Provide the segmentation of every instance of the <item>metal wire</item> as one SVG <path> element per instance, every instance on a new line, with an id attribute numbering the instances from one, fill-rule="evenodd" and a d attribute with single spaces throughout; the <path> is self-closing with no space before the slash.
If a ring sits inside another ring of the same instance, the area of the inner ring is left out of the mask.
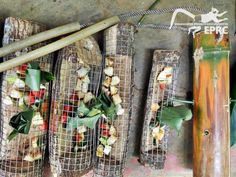
<path id="1" fill-rule="evenodd" d="M 55 70 L 56 80 L 53 86 L 53 93 L 51 107 L 51 113 L 49 133 L 49 141 L 50 163 L 54 176 L 65 176 L 71 177 L 80 175 L 91 168 L 93 154 L 95 147 L 95 129 L 91 129 L 83 126 L 77 125 L 75 129 L 74 127 L 68 130 L 68 128 L 74 124 L 69 122 L 67 117 L 71 117 L 74 119 L 78 119 L 72 115 L 74 115 L 80 103 L 85 101 L 85 95 L 90 92 L 95 96 L 97 96 L 100 83 L 102 65 L 102 57 L 98 46 L 95 40 L 91 37 L 90 37 L 77 42 L 74 44 L 64 48 L 59 53 L 59 57 L 57 61 Z M 82 68 L 90 69 L 87 75 L 82 78 L 88 77 L 90 81 L 87 89 L 81 91 L 81 89 L 77 87 L 81 80 L 78 76 L 78 70 Z"/>
<path id="2" fill-rule="evenodd" d="M 145 10 L 130 12 L 119 15 L 119 17 L 121 20 L 122 21 L 126 21 L 130 18 L 133 17 L 131 18 L 144 15 L 158 14 L 162 14 L 174 12 L 175 10 L 180 8 L 185 9 L 191 11 L 202 12 L 206 13 L 207 11 L 205 9 L 196 7 L 194 6 L 184 6 L 180 7 L 177 7 L 161 9 L 147 10 Z"/>
<path id="3" fill-rule="evenodd" d="M 10 94 L 13 88 L 20 92 L 25 98 L 30 96 L 30 91 L 28 87 L 16 88 L 10 81 L 9 83 L 9 78 L 16 77 L 18 72 L 22 66 L 19 66 L 3 73 L 1 84 L 1 89 L 0 132 L 0 177 L 42 177 L 44 154 L 45 153 L 46 141 L 47 127 L 46 127 L 48 119 L 48 104 L 49 84 L 46 85 L 46 92 L 42 98 L 42 106 L 39 111 L 42 116 L 44 120 L 44 126 L 31 126 L 29 134 L 25 135 L 19 134 L 14 139 L 9 142 L 7 138 L 10 133 L 13 129 L 9 124 L 10 118 L 24 109 L 21 106 L 20 99 L 16 99 L 10 104 L 6 102 L 9 97 L 9 92 Z M 5 22 L 4 31 L 4 37 L 3 44 L 5 45 L 14 42 L 38 32 L 39 32 L 45 29 L 36 24 L 28 21 L 12 18 L 7 18 Z M 51 61 L 52 55 L 47 55 L 37 60 L 40 64 L 40 68 L 45 71 L 51 71 L 52 69 Z M 45 45 L 44 43 L 40 43 L 31 47 L 26 48 L 16 52 L 9 55 L 4 58 L 5 61 L 20 55 L 21 54 Z M 37 154 L 39 158 L 32 161 L 26 160 L 26 156 L 33 156 Z M 23 72 L 18 76 L 21 79 L 25 79 Z M 31 94 L 30 99 L 35 100 L 39 98 L 34 95 L 33 97 Z"/>
<path id="4" fill-rule="evenodd" d="M 146 104 L 145 113 L 144 123 L 142 136 L 141 147 L 140 162 L 145 165 L 153 167 L 156 169 L 163 169 L 166 158 L 169 129 L 166 125 L 164 131 L 164 135 L 163 139 L 154 141 L 152 131 L 153 131 L 150 127 L 151 123 L 157 126 L 158 122 L 156 118 L 158 115 L 161 119 L 163 107 L 173 103 L 172 102 L 174 93 L 174 85 L 177 79 L 177 74 L 179 66 L 179 60 L 180 54 L 176 51 L 166 51 L 156 50 L 154 53 L 153 64 L 149 84 L 148 91 L 148 95 Z M 172 67 L 173 71 L 172 80 L 171 84 L 165 85 L 165 88 L 161 88 L 161 85 L 158 79 L 159 74 L 167 67 Z M 158 105 L 161 107 L 157 111 L 152 110 L 153 105 Z"/>
<path id="5" fill-rule="evenodd" d="M 95 156 L 94 169 L 94 177 L 119 177 L 123 176 L 125 165 L 126 159 L 128 138 L 129 130 L 131 107 L 131 98 L 132 76 L 132 59 L 134 52 L 133 46 L 134 36 L 135 29 L 133 25 L 125 23 L 121 23 L 110 28 L 105 31 L 105 50 L 106 56 L 105 61 L 105 65 L 108 65 L 108 61 L 112 59 L 113 63 L 112 66 L 114 70 L 114 76 L 118 76 L 120 79 L 120 83 L 116 86 L 118 89 L 118 93 L 120 96 L 122 101 L 121 105 L 124 109 L 124 113 L 113 120 L 101 119 L 99 123 L 98 129 L 97 146 L 101 146 L 100 138 L 104 136 L 103 134 L 104 128 L 100 125 L 107 125 L 110 127 L 114 127 L 117 139 L 115 143 L 111 145 L 111 150 L 109 154 L 104 154 L 100 157 Z"/>

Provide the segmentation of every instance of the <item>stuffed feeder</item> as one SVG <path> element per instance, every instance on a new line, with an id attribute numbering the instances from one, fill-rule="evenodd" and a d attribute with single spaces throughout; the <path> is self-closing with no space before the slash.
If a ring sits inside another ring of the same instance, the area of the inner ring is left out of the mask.
<path id="1" fill-rule="evenodd" d="M 165 124 L 168 119 L 173 117 L 167 117 L 167 120 L 163 120 L 163 116 L 168 115 L 168 106 L 172 105 L 172 99 L 174 92 L 174 85 L 176 80 L 178 65 L 179 67 L 179 59 L 180 55 L 178 51 L 164 50 L 155 50 L 153 60 L 152 68 L 149 83 L 147 100 L 146 102 L 145 115 L 143 129 L 141 147 L 140 162 L 145 165 L 153 167 L 157 169 L 163 169 L 166 158 L 168 137 L 169 127 Z"/>
<path id="2" fill-rule="evenodd" d="M 52 55 L 48 55 L 30 63 L 26 63 L 4 72 L 1 83 L 1 105 L 0 110 L 1 114 L 0 123 L 0 176 L 9 177 L 35 177 L 42 176 L 43 163 L 46 143 L 47 126 L 48 122 L 49 83 L 47 83 L 53 79 L 53 75 L 50 73 L 52 66 L 51 68 Z M 7 45 L 13 42 L 18 41 L 27 37 L 45 30 L 45 28 L 36 23 L 10 17 L 5 20 L 4 31 L 3 45 Z M 4 57 L 4 61 L 6 61 L 17 56 L 19 56 L 43 45 L 42 43 L 32 46 L 34 47 L 28 47 Z"/>
<path id="3" fill-rule="evenodd" d="M 99 121 L 97 140 L 97 144 L 94 167 L 94 176 L 107 176 L 111 177 L 116 176 L 116 177 L 123 176 L 127 151 L 128 135 L 130 121 L 132 88 L 132 63 L 134 51 L 133 49 L 134 35 L 135 29 L 133 25 L 126 23 L 121 23 L 110 28 L 105 31 L 105 61 L 103 73 L 102 92 L 98 98 L 100 101 L 104 111 L 104 113 Z"/>
<path id="4" fill-rule="evenodd" d="M 50 163 L 54 176 L 67 176 L 71 177 L 81 175 L 91 168 L 93 153 L 95 149 L 95 136 L 96 123 L 101 116 L 100 111 L 96 106 L 96 97 L 98 93 L 101 79 L 102 60 L 102 56 L 97 43 L 92 37 L 88 37 L 62 49 L 59 53 L 58 59 L 56 65 L 55 72 L 56 80 L 53 86 L 52 104 L 51 108 L 49 148 L 50 152 Z"/>

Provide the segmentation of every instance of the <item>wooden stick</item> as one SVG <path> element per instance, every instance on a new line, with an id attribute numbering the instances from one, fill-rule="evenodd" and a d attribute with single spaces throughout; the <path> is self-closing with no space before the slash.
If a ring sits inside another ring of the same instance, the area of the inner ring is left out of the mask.
<path id="1" fill-rule="evenodd" d="M 42 42 L 62 35 L 80 30 L 81 27 L 78 21 L 73 23 L 67 24 L 59 27 L 42 32 L 26 38 L 22 40 L 12 43 L 1 48 L 0 49 L 0 57 L 4 56 L 11 53 L 29 46 Z"/>
<path id="2" fill-rule="evenodd" d="M 40 57 L 58 50 L 75 42 L 79 40 L 80 40 L 107 28 L 119 22 L 120 20 L 118 16 L 114 16 L 114 17 L 109 18 L 102 21 L 86 28 L 80 31 L 52 43 L 43 47 L 37 49 L 24 55 L 15 58 L 7 61 L 0 64 L 0 72 L 2 72 L 22 64 L 25 63 L 29 62 Z"/>
<path id="3" fill-rule="evenodd" d="M 194 42 L 194 84 L 193 88 L 194 94 L 194 111 L 193 134 L 194 142 L 193 151 L 194 155 L 193 174 L 194 177 L 230 177 L 230 139 L 229 98 L 229 35 L 224 35 L 219 37 L 215 34 L 205 34 L 201 32 L 196 35 Z"/>

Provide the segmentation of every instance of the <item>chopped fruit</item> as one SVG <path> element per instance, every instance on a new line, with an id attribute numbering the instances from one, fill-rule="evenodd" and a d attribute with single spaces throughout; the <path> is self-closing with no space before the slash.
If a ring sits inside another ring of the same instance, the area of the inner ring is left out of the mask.
<path id="1" fill-rule="evenodd" d="M 87 74 L 85 77 L 81 78 L 81 80 L 84 84 L 85 83 L 89 84 L 90 82 L 90 80 Z"/>
<path id="2" fill-rule="evenodd" d="M 117 105 L 121 103 L 122 102 L 121 97 L 117 94 L 115 95 L 113 95 L 112 98 L 114 104 Z"/>
<path id="3" fill-rule="evenodd" d="M 74 91 L 71 95 L 70 94 L 69 100 L 72 104 L 77 105 L 79 100 L 79 96 L 78 96 L 77 92 Z"/>
<path id="4" fill-rule="evenodd" d="M 112 147 L 107 145 L 106 145 L 103 152 L 105 153 L 103 154 L 109 155 L 109 154 L 111 151 Z"/>
<path id="5" fill-rule="evenodd" d="M 108 137 L 109 135 L 109 130 L 105 129 L 103 129 L 101 135 L 103 137 Z"/>
<path id="6" fill-rule="evenodd" d="M 61 117 L 61 122 L 62 124 L 66 124 L 68 119 L 68 117 L 64 112 L 63 115 Z"/>
<path id="7" fill-rule="evenodd" d="M 103 157 L 103 155 L 104 147 L 101 145 L 100 144 L 97 148 L 96 152 L 96 156 L 99 157 Z"/>
<path id="8" fill-rule="evenodd" d="M 29 66 L 25 63 L 26 64 L 23 64 L 17 68 L 17 71 L 21 74 L 25 74 L 26 71 L 28 67 Z"/>
<path id="9" fill-rule="evenodd" d="M 87 131 L 87 129 L 83 124 L 81 127 L 80 125 L 77 129 L 78 134 L 79 133 L 83 133 Z"/>
<path id="10" fill-rule="evenodd" d="M 88 74 L 89 70 L 89 68 L 81 67 L 83 68 L 80 68 L 77 72 L 79 78 L 83 78 L 84 77 Z"/>
<path id="11" fill-rule="evenodd" d="M 160 88 L 161 90 L 165 90 L 166 86 L 166 84 L 164 83 L 160 83 Z"/>
<path id="12" fill-rule="evenodd" d="M 82 91 L 83 93 L 87 93 L 88 92 L 89 84 L 87 83 L 82 83 Z"/>
<path id="13" fill-rule="evenodd" d="M 124 110 L 121 105 L 122 104 L 118 104 L 117 103 L 116 108 L 117 115 L 123 115 L 124 114 Z"/>
<path id="14" fill-rule="evenodd" d="M 111 58 L 106 58 L 106 66 L 111 66 L 109 67 L 113 66 L 114 60 Z"/>
<path id="15" fill-rule="evenodd" d="M 108 67 L 104 69 L 104 73 L 108 76 L 111 76 L 109 77 L 113 76 L 113 67 Z"/>
<path id="16" fill-rule="evenodd" d="M 101 123 L 100 125 L 100 129 L 109 129 L 109 125 L 105 123 Z"/>
<path id="17" fill-rule="evenodd" d="M 13 89 L 10 93 L 10 97 L 15 99 L 19 99 L 19 98 L 23 97 L 23 96 L 22 92 L 21 92 L 17 90 Z"/>
<path id="18" fill-rule="evenodd" d="M 22 80 L 18 78 L 17 78 L 14 83 L 13 86 L 13 88 L 22 89 L 26 88 L 25 87 L 25 82 Z"/>
<path id="19" fill-rule="evenodd" d="M 160 128 L 159 132 L 156 137 L 157 137 L 158 140 L 162 140 L 164 136 L 165 131 L 163 126 L 162 128 Z"/>
<path id="20" fill-rule="evenodd" d="M 65 104 L 63 108 L 64 111 L 67 112 L 72 112 L 73 110 L 73 106 L 68 104 Z"/>
<path id="21" fill-rule="evenodd" d="M 105 86 L 105 87 L 109 88 L 109 87 L 111 83 L 112 78 L 110 77 L 106 77 L 105 81 L 103 82 L 103 86 Z"/>
<path id="22" fill-rule="evenodd" d="M 76 136 L 76 141 L 79 142 L 83 141 L 84 139 L 84 134 L 82 133 L 77 133 Z"/>
<path id="23" fill-rule="evenodd" d="M 109 145 L 113 145 L 117 140 L 117 137 L 113 136 L 110 136 L 107 141 L 108 146 Z"/>
<path id="24" fill-rule="evenodd" d="M 160 107 L 157 103 L 153 103 L 151 106 L 151 110 L 154 112 L 156 112 Z"/>
<path id="25" fill-rule="evenodd" d="M 103 86 L 102 85 L 102 90 L 106 95 L 107 96 L 111 95 L 110 94 L 110 93 L 109 89 Z"/>
<path id="26" fill-rule="evenodd" d="M 110 89 L 111 95 L 114 95 L 118 93 L 118 88 L 117 88 L 114 86 L 110 86 Z"/>
<path id="27" fill-rule="evenodd" d="M 25 156 L 24 159 L 26 161 L 33 162 L 34 161 L 34 157 L 30 154 L 29 154 Z"/>
<path id="28" fill-rule="evenodd" d="M 77 91 L 81 91 L 82 89 L 82 82 L 79 78 L 77 81 L 76 88 L 75 90 Z"/>
<path id="29" fill-rule="evenodd" d="M 94 98 L 94 96 L 91 92 L 87 92 L 89 93 L 86 93 L 83 101 L 85 102 L 83 103 L 88 103 L 90 101 Z"/>
<path id="30" fill-rule="evenodd" d="M 102 145 L 106 145 L 107 143 L 107 138 L 102 137 L 98 140 L 100 141 Z"/>
<path id="31" fill-rule="evenodd" d="M 9 96 L 7 96 L 3 99 L 3 103 L 6 105 L 8 105 L 8 106 L 13 104 L 13 102 Z"/>
<path id="32" fill-rule="evenodd" d="M 111 85 L 114 86 L 119 84 L 120 82 L 120 78 L 117 76 L 113 76 L 111 81 Z"/>
<path id="33" fill-rule="evenodd" d="M 43 125 L 44 123 L 43 117 L 42 117 L 40 112 L 36 112 L 33 118 L 32 119 L 32 125 L 38 126 L 39 125 Z"/>
<path id="34" fill-rule="evenodd" d="M 45 131 L 48 129 L 48 124 L 45 120 L 43 124 L 43 125 L 40 126 L 40 130 Z"/>
<path id="35" fill-rule="evenodd" d="M 162 82 L 166 84 L 170 84 L 172 82 L 172 78 L 173 68 L 171 67 L 165 67 L 163 70 L 158 76 L 157 80 Z"/>
<path id="36" fill-rule="evenodd" d="M 109 135 L 114 136 L 116 136 L 116 130 L 114 126 L 112 125 L 111 124 L 109 131 Z"/>
<path id="37" fill-rule="evenodd" d="M 33 148 L 37 148 L 38 146 L 37 141 L 38 143 L 38 137 L 33 137 L 31 141 L 32 141 L 32 146 Z"/>

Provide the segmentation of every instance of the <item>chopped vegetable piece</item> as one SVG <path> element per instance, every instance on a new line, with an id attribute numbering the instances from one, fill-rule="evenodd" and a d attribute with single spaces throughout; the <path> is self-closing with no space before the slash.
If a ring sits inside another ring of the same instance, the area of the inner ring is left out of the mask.
<path id="1" fill-rule="evenodd" d="M 109 154 L 111 151 L 112 147 L 107 145 L 106 145 L 103 152 L 105 153 L 103 154 L 109 155 Z"/>
<path id="2" fill-rule="evenodd" d="M 117 140 L 117 137 L 113 136 L 110 136 L 107 141 L 108 146 L 109 145 L 113 145 Z"/>
<path id="3" fill-rule="evenodd" d="M 111 81 L 111 85 L 114 86 L 118 85 L 120 82 L 120 78 L 117 76 L 113 76 Z"/>
<path id="4" fill-rule="evenodd" d="M 111 77 L 112 75 L 113 77 L 113 67 L 106 67 L 104 70 L 104 72 L 106 75 Z"/>
<path id="5" fill-rule="evenodd" d="M 89 84 L 90 82 L 90 80 L 87 74 L 85 77 L 81 78 L 81 80 L 84 84 L 85 83 Z"/>
<path id="6" fill-rule="evenodd" d="M 90 92 L 89 92 L 85 94 L 84 98 L 83 102 L 84 100 L 84 103 L 88 103 L 90 101 L 94 98 L 94 95 Z"/>
<path id="7" fill-rule="evenodd" d="M 118 93 L 118 88 L 117 88 L 114 86 L 110 86 L 110 89 L 111 95 L 114 95 Z"/>
<path id="8" fill-rule="evenodd" d="M 10 106 L 8 105 L 13 105 L 13 103 L 12 99 L 8 96 L 6 96 L 3 100 L 3 102 L 4 104 Z"/>
<path id="9" fill-rule="evenodd" d="M 42 117 L 40 112 L 36 112 L 32 119 L 32 125 L 38 126 L 36 125 L 43 125 L 44 124 L 43 117 Z"/>
<path id="10" fill-rule="evenodd" d="M 157 112 L 157 110 L 161 107 L 157 104 L 159 103 L 154 103 L 151 105 L 151 109 L 153 112 Z"/>
<path id="11" fill-rule="evenodd" d="M 121 103 L 122 102 L 121 97 L 117 94 L 112 96 L 113 102 L 116 106 L 117 105 Z"/>
<path id="12" fill-rule="evenodd" d="M 112 125 L 111 124 L 109 131 L 109 135 L 114 136 L 116 136 L 116 130 L 114 126 Z"/>
<path id="13" fill-rule="evenodd" d="M 87 93 L 88 91 L 89 84 L 87 83 L 82 83 L 82 91 L 83 93 Z"/>
<path id="14" fill-rule="evenodd" d="M 76 88 L 75 90 L 77 91 L 81 91 L 82 89 L 82 82 L 79 78 L 77 81 Z"/>
<path id="15" fill-rule="evenodd" d="M 103 82 L 103 86 L 107 87 L 108 89 L 111 83 L 112 79 L 111 77 L 110 77 L 106 77 L 105 81 Z"/>
<path id="16" fill-rule="evenodd" d="M 80 68 L 77 72 L 79 78 L 83 78 L 84 77 L 88 74 L 89 70 L 89 68 L 81 67 L 83 68 Z"/>
<path id="17" fill-rule="evenodd" d="M 117 115 L 123 115 L 124 114 L 124 110 L 121 105 L 122 104 L 118 104 L 117 103 L 116 108 Z"/>
<path id="18" fill-rule="evenodd" d="M 24 97 L 23 96 L 22 92 L 21 92 L 17 90 L 13 89 L 13 91 L 12 89 L 9 96 L 12 98 L 17 99 Z"/>
<path id="19" fill-rule="evenodd" d="M 103 157 L 103 155 L 104 147 L 101 145 L 100 144 L 97 148 L 96 152 L 96 156 L 99 157 Z"/>

